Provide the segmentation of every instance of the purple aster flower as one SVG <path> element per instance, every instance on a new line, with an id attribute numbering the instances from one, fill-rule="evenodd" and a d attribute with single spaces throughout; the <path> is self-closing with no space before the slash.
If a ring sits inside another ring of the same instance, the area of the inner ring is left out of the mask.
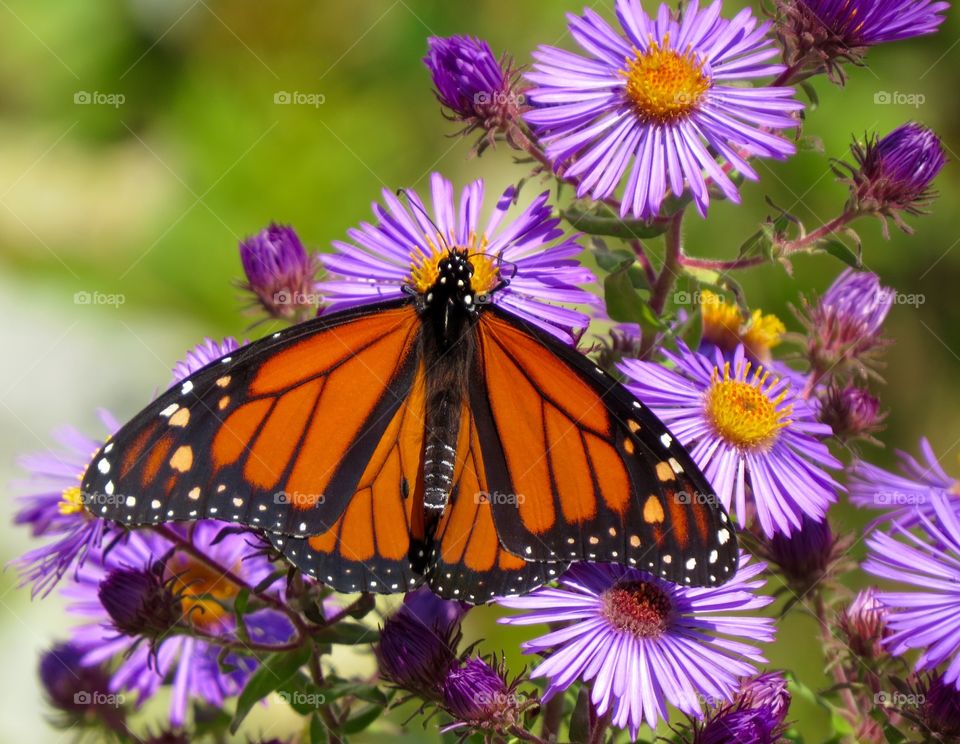
<path id="1" fill-rule="evenodd" d="M 100 545 L 106 532 L 112 529 L 102 520 L 95 518 L 89 510 L 89 497 L 80 491 L 80 480 L 90 460 L 103 443 L 88 437 L 71 427 L 65 427 L 54 434 L 61 448 L 56 451 L 26 455 L 20 459 L 20 464 L 29 474 L 29 478 L 15 483 L 15 487 L 28 493 L 18 499 L 19 507 L 14 517 L 14 523 L 29 526 L 34 536 L 51 538 L 48 542 L 13 561 L 20 577 L 21 586 L 32 584 L 32 595 L 46 595 L 67 572 L 82 565 L 91 551 Z M 112 432 L 119 428 L 118 422 L 108 412 L 101 412 L 101 419 L 106 430 Z"/>
<path id="2" fill-rule="evenodd" d="M 777 32 L 785 49 L 784 58 L 800 78 L 825 70 L 835 82 L 842 83 L 844 79 L 841 63 L 847 60 L 859 64 L 870 46 L 934 33 L 943 21 L 942 13 L 949 7 L 948 3 L 935 0 L 779 0 L 777 4 L 780 11 Z"/>
<path id="3" fill-rule="evenodd" d="M 479 658 L 471 658 L 462 665 L 451 669 L 445 679 L 442 692 L 444 709 L 458 722 L 445 730 L 452 730 L 465 724 L 477 728 L 488 730 L 505 731 L 519 720 L 521 697 L 515 690 L 516 685 L 505 682 L 503 665 L 492 665 Z"/>
<path id="4" fill-rule="evenodd" d="M 70 612 L 83 618 L 83 624 L 74 629 L 73 639 L 87 650 L 82 663 L 95 666 L 112 659 L 117 664 L 109 685 L 112 692 L 127 690 L 136 693 L 138 706 L 154 695 L 166 678 L 172 678 L 171 721 L 176 727 L 185 723 L 189 700 L 197 698 L 219 708 L 226 697 L 238 694 L 256 666 L 255 658 L 232 652 L 226 659 L 233 671 L 224 671 L 218 662 L 220 648 L 195 635 L 234 638 L 235 620 L 228 608 L 241 589 L 214 567 L 184 552 L 171 553 L 174 543 L 152 531 L 131 532 L 126 540 L 99 554 L 78 572 L 76 582 L 62 587 Z M 178 624 L 194 635 L 170 633 L 151 644 L 141 644 L 138 638 L 117 631 L 117 618 L 131 619 L 131 609 L 143 602 L 143 582 L 129 582 L 123 587 L 117 581 L 117 571 L 148 571 L 162 563 L 165 581 L 180 600 Z M 214 564 L 229 569 L 253 587 L 273 573 L 269 562 L 249 545 L 250 535 L 227 533 L 217 541 L 227 524 L 203 520 L 192 525 L 192 541 Z M 288 641 L 294 631 L 285 617 L 269 609 L 246 615 L 245 622 L 250 638 L 262 643 L 282 643 Z"/>
<path id="5" fill-rule="evenodd" d="M 619 367 L 629 378 L 628 386 L 665 423 L 698 464 L 729 511 L 731 504 L 742 525 L 746 523 L 748 492 L 765 536 L 780 533 L 788 535 L 802 526 L 803 515 L 822 521 L 840 486 L 825 470 L 842 465 L 820 439 L 830 435 L 829 428 L 817 422 L 811 405 L 795 393 L 788 381 L 747 360 L 742 346 L 737 348 L 729 361 L 717 350 L 713 357 L 693 352 L 681 343 L 680 353 L 663 352 L 671 368 L 638 360 L 625 360 Z"/>
<path id="6" fill-rule="evenodd" d="M 449 113 L 449 118 L 461 121 L 466 125 L 463 134 L 482 128 L 488 132 L 488 141 L 492 142 L 495 133 L 500 130 L 508 135 L 515 129 L 524 97 L 516 89 L 516 77 L 511 60 L 505 55 L 498 60 L 485 40 L 469 36 L 429 37 L 428 42 L 428 55 L 422 60 L 431 73 L 437 99 Z"/>
<path id="7" fill-rule="evenodd" d="M 956 619 L 960 609 L 960 519 L 945 495 L 936 495 L 932 497 L 932 515 L 919 514 L 919 536 L 895 523 L 891 527 L 891 535 L 877 530 L 867 538 L 868 557 L 863 566 L 864 570 L 876 576 L 913 587 L 915 591 L 880 591 L 876 597 L 888 609 L 887 620 L 890 636 L 884 643 L 892 654 L 901 655 L 915 649 L 921 650 L 915 666 L 918 671 L 926 671 L 945 663 L 944 681 L 960 690 L 960 657 L 957 653 L 960 642 Z"/>
<path id="8" fill-rule="evenodd" d="M 819 420 L 830 427 L 836 437 L 846 440 L 862 437 L 872 439 L 871 435 L 880 429 L 885 415 L 880 410 L 880 401 L 866 389 L 853 385 L 842 386 L 837 384 L 830 384 L 819 399 Z"/>
<path id="9" fill-rule="evenodd" d="M 888 345 L 881 335 L 882 325 L 895 299 L 895 290 L 882 286 L 877 274 L 846 269 L 840 274 L 815 305 L 806 305 L 803 321 L 808 333 L 807 356 L 815 373 L 821 377 L 827 374 L 838 375 L 851 369 L 863 375 L 878 363 L 878 354 Z"/>
<path id="10" fill-rule="evenodd" d="M 407 594 L 401 607 L 387 619 L 381 631 L 379 643 L 375 651 L 381 675 L 390 682 L 427 700 L 438 700 L 442 697 L 443 685 L 448 673 L 457 663 L 457 648 L 460 638 L 460 622 L 464 614 L 463 606 L 458 602 L 442 600 L 426 588 Z"/>
<path id="11" fill-rule="evenodd" d="M 486 223 L 479 221 L 484 198 L 484 182 L 478 179 L 464 188 L 458 205 L 451 182 L 436 173 L 431 176 L 432 214 L 414 191 L 406 189 L 407 207 L 390 190 L 383 190 L 384 206 L 373 204 L 377 225 L 366 223 L 348 233 L 353 243 L 335 241 L 335 253 L 322 255 L 321 260 L 331 275 L 337 275 L 319 284 L 331 311 L 404 296 L 404 287 L 422 293 L 427 291 L 435 279 L 438 264 L 450 246 L 469 250 L 475 273 L 471 282 L 482 302 L 490 291 L 489 300 L 568 342 L 574 331 L 585 328 L 590 317 L 581 311 L 552 304 L 561 303 L 599 307 L 599 299 L 577 285 L 596 283 L 595 275 L 576 261 L 583 248 L 573 237 L 565 236 L 551 207 L 547 205 L 548 191 L 540 195 L 513 221 L 504 220 L 518 192 L 513 186 L 505 191 Z"/>
<path id="12" fill-rule="evenodd" d="M 876 659 L 884 654 L 882 643 L 888 634 L 886 624 L 887 610 L 877 597 L 877 590 L 869 587 L 857 594 L 853 601 L 841 611 L 838 617 L 838 623 L 847 645 L 854 654 L 864 659 Z"/>
<path id="13" fill-rule="evenodd" d="M 701 703 L 703 699 L 732 701 L 740 677 L 755 673 L 754 663 L 765 661 L 753 642 L 770 642 L 774 635 L 774 620 L 749 614 L 770 603 L 772 598 L 754 594 L 765 582 L 760 576 L 765 566 L 743 555 L 736 576 L 725 585 L 712 588 L 682 587 L 636 569 L 610 564 L 575 564 L 561 577 L 559 588 L 543 587 L 525 596 L 497 600 L 506 607 L 524 610 L 525 614 L 501 619 L 503 623 L 517 625 L 561 622 L 565 625 L 523 645 L 524 652 L 549 654 L 530 675 L 549 679 L 545 699 L 565 690 L 578 679 L 592 683 L 591 699 L 599 714 L 613 710 L 612 724 L 636 734 L 644 720 L 653 729 L 660 718 L 667 719 L 667 702 L 694 718 L 702 716 Z"/>
<path id="14" fill-rule="evenodd" d="M 920 704 L 919 718 L 924 728 L 922 732 L 935 741 L 955 741 L 960 735 L 960 691 L 953 685 L 945 683 L 942 675 L 934 674 L 920 682 L 915 689 L 915 699 L 922 700 Z"/>
<path id="15" fill-rule="evenodd" d="M 776 716 L 766 707 L 751 708 L 747 707 L 729 706 L 722 708 L 709 718 L 705 724 L 699 729 L 694 739 L 694 744 L 729 744 L 733 742 L 740 744 L 776 744 L 782 740 L 783 726 Z"/>
<path id="16" fill-rule="evenodd" d="M 802 108 L 790 87 L 743 87 L 742 82 L 779 73 L 783 66 L 765 63 L 779 52 L 767 34 L 769 23 L 759 23 L 747 9 L 731 20 L 720 18 L 720 0 L 701 10 L 695 0 L 677 17 L 666 4 L 661 4 L 655 18 L 649 18 L 638 0 L 616 0 L 617 13 L 622 35 L 589 8 L 582 17 L 568 16 L 571 35 L 587 53 L 587 57 L 543 45 L 534 54 L 536 64 L 526 78 L 536 86 L 527 93 L 534 108 L 524 116 L 545 143 L 547 156 L 566 177 L 578 179 L 578 196 L 589 194 L 598 201 L 610 197 L 625 178 L 621 214 L 655 218 L 668 191 L 678 197 L 689 189 L 700 213 L 705 215 L 709 201 L 708 186 L 714 185 L 731 201 L 739 202 L 739 193 L 729 174 L 733 170 L 752 180 L 759 177 L 746 159 L 753 156 L 784 158 L 796 151 L 792 143 L 770 132 L 796 126 L 793 114 Z"/>
<path id="17" fill-rule="evenodd" d="M 126 711 L 122 706 L 123 698 L 111 693 L 109 689 L 109 677 L 105 669 L 98 665 L 84 665 L 81 660 L 87 650 L 74 642 L 64 642 L 56 645 L 41 655 L 38 671 L 41 684 L 48 704 L 60 714 L 55 722 L 65 728 L 72 728 L 76 725 L 90 725 L 101 724 L 116 732 L 126 733 L 125 723 Z"/>
<path id="18" fill-rule="evenodd" d="M 318 264 L 315 257 L 306 251 L 295 231 L 290 227 L 272 223 L 255 235 L 241 242 L 239 248 L 241 261 L 246 277 L 243 288 L 251 292 L 266 312 L 272 317 L 286 319 L 302 319 L 314 313 L 320 301 L 320 297 L 315 288 L 315 277 Z"/>
<path id="19" fill-rule="evenodd" d="M 874 212 L 892 217 L 901 229 L 911 232 L 899 216 L 900 211 L 919 215 L 935 196 L 930 186 L 946 162 L 943 146 L 938 136 L 932 130 L 911 121 L 881 138 L 868 139 L 865 145 L 853 144 L 852 151 L 857 164 L 857 169 L 851 169 L 850 183 L 858 208 L 866 212 Z"/>
<path id="20" fill-rule="evenodd" d="M 862 460 L 855 461 L 850 470 L 848 485 L 851 502 L 862 508 L 879 509 L 884 511 L 877 521 L 893 521 L 906 529 L 916 525 L 921 514 L 933 518 L 933 500 L 939 494 L 949 499 L 955 499 L 960 492 L 960 482 L 948 476 L 941 466 L 928 440 L 924 437 L 920 439 L 919 445 L 922 461 L 901 450 L 896 450 L 900 473 L 894 473 Z"/>
<path id="21" fill-rule="evenodd" d="M 219 342 L 206 337 L 202 342 L 188 352 L 184 358 L 176 363 L 172 371 L 171 387 L 211 363 L 216 361 L 246 344 L 246 340 L 238 343 L 233 337 L 227 337 Z"/>

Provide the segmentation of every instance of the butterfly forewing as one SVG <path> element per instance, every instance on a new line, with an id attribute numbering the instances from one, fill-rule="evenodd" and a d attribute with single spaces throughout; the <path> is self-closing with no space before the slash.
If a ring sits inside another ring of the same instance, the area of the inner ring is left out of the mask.
<path id="1" fill-rule="evenodd" d="M 493 500 L 493 517 L 503 547 L 529 560 L 617 562 L 635 566 L 677 582 L 694 585 L 720 585 L 735 573 L 738 557 L 734 531 L 705 477 L 663 424 L 618 382 L 582 355 L 514 317 L 494 308 L 477 322 L 478 348 L 470 398 L 478 428 L 488 482 L 492 492 L 502 495 Z"/>
<path id="2" fill-rule="evenodd" d="M 315 535 L 327 532 L 347 509 L 370 460 L 413 387 L 420 325 L 414 308 L 402 301 L 310 321 L 237 350 L 173 386 L 112 437 L 94 458 L 81 484 L 90 509 L 100 516 L 133 525 L 203 518 L 231 520 L 279 533 Z"/>

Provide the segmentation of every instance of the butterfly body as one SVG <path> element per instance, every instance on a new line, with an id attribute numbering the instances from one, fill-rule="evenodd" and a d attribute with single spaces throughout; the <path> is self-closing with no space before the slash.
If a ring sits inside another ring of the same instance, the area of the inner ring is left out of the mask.
<path id="1" fill-rule="evenodd" d="M 497 294 L 508 280 L 490 281 L 492 263 L 479 264 L 466 249 L 452 247 L 438 255 L 434 280 L 402 298 L 318 317 L 237 350 L 177 383 L 125 426 L 94 458 L 81 486 L 94 513 L 130 525 L 208 518 L 239 522 L 258 529 L 295 565 L 340 591 L 401 592 L 425 582 L 439 595 L 474 602 L 526 591 L 556 578 L 570 560 L 613 562 L 634 566 L 681 583 L 709 586 L 725 582 L 735 572 L 738 556 L 734 531 L 704 476 L 662 423 L 637 399 L 585 356 L 497 305 Z"/>

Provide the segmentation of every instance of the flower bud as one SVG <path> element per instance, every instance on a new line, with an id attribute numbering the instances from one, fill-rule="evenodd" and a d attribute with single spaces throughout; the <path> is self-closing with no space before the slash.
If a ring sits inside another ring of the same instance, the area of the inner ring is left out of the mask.
<path id="1" fill-rule="evenodd" d="M 241 261 L 246 277 L 243 288 L 251 292 L 263 308 L 271 317 L 289 320 L 299 320 L 314 314 L 319 304 L 319 295 L 316 290 L 314 280 L 318 264 L 314 256 L 308 254 L 295 231 L 290 227 L 272 224 L 255 235 L 241 242 L 239 248 Z"/>
<path id="2" fill-rule="evenodd" d="M 400 609 L 388 618 L 383 626 L 375 652 L 381 674 L 386 680 L 429 701 L 436 701 L 440 699 L 444 682 L 450 669 L 457 664 L 457 647 L 460 637 L 460 622 L 464 613 L 462 605 L 438 598 L 427 589 L 407 594 Z"/>
<path id="3" fill-rule="evenodd" d="M 867 588 L 857 594 L 853 601 L 839 613 L 838 623 L 846 643 L 853 653 L 864 659 L 876 659 L 886 654 L 881 642 L 887 635 L 886 619 L 887 611 L 885 607 L 877 598 L 874 588 Z"/>
<path id="4" fill-rule="evenodd" d="M 182 617 L 181 603 L 163 580 L 161 574 L 162 570 L 158 565 L 147 570 L 123 569 L 112 570 L 100 583 L 98 594 L 101 603 L 109 615 L 116 630 L 124 635 L 154 637 L 166 634 Z"/>
<path id="5" fill-rule="evenodd" d="M 931 184 L 946 162 L 943 146 L 938 136 L 932 130 L 911 121 L 881 138 L 868 139 L 864 145 L 854 144 L 851 148 L 857 165 L 847 180 L 851 187 L 852 197 L 858 209 L 893 218 L 897 225 L 906 232 L 911 231 L 900 217 L 900 212 L 911 214 L 922 214 L 935 195 Z"/>
<path id="6" fill-rule="evenodd" d="M 819 420 L 830 427 L 838 438 L 845 440 L 861 437 L 868 437 L 879 429 L 884 416 L 880 411 L 879 400 L 865 389 L 853 385 L 843 386 L 832 384 L 827 387 L 820 401 Z"/>
<path id="7" fill-rule="evenodd" d="M 502 669 L 496 668 L 480 658 L 471 658 L 460 667 L 451 669 L 443 685 L 443 704 L 448 713 L 460 722 L 474 727 L 502 731 L 518 721 L 519 714 L 519 699 L 512 686 L 506 684 Z"/>
<path id="8" fill-rule="evenodd" d="M 523 102 L 523 95 L 517 89 L 515 72 L 508 57 L 496 58 L 487 42 L 476 37 L 453 36 L 449 37 L 430 37 L 428 41 L 428 54 L 423 60 L 431 73 L 436 97 L 447 112 L 448 118 L 462 122 L 465 126 L 461 133 L 466 134 L 478 129 L 486 130 L 489 144 L 497 132 L 505 133 L 508 137 L 517 126 Z"/>

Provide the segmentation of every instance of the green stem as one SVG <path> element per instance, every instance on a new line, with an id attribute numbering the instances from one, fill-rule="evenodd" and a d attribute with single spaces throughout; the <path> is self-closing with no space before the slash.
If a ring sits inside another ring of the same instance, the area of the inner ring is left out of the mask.
<path id="1" fill-rule="evenodd" d="M 832 234 L 859 216 L 857 211 L 846 211 L 837 217 L 802 237 L 792 241 L 786 241 L 778 244 L 779 256 L 785 257 L 807 249 L 816 243 Z M 681 255 L 679 261 L 681 266 L 719 271 L 724 272 L 752 267 L 767 263 L 767 259 L 762 256 L 751 256 L 728 260 L 720 259 L 710 259 Z"/>
<path id="2" fill-rule="evenodd" d="M 656 280 L 650 302 L 650 307 L 657 316 L 662 315 L 668 297 L 682 271 L 682 222 L 685 211 L 681 210 L 671 217 L 670 224 L 665 235 L 665 242 L 666 248 L 664 262 L 659 275 Z"/>

